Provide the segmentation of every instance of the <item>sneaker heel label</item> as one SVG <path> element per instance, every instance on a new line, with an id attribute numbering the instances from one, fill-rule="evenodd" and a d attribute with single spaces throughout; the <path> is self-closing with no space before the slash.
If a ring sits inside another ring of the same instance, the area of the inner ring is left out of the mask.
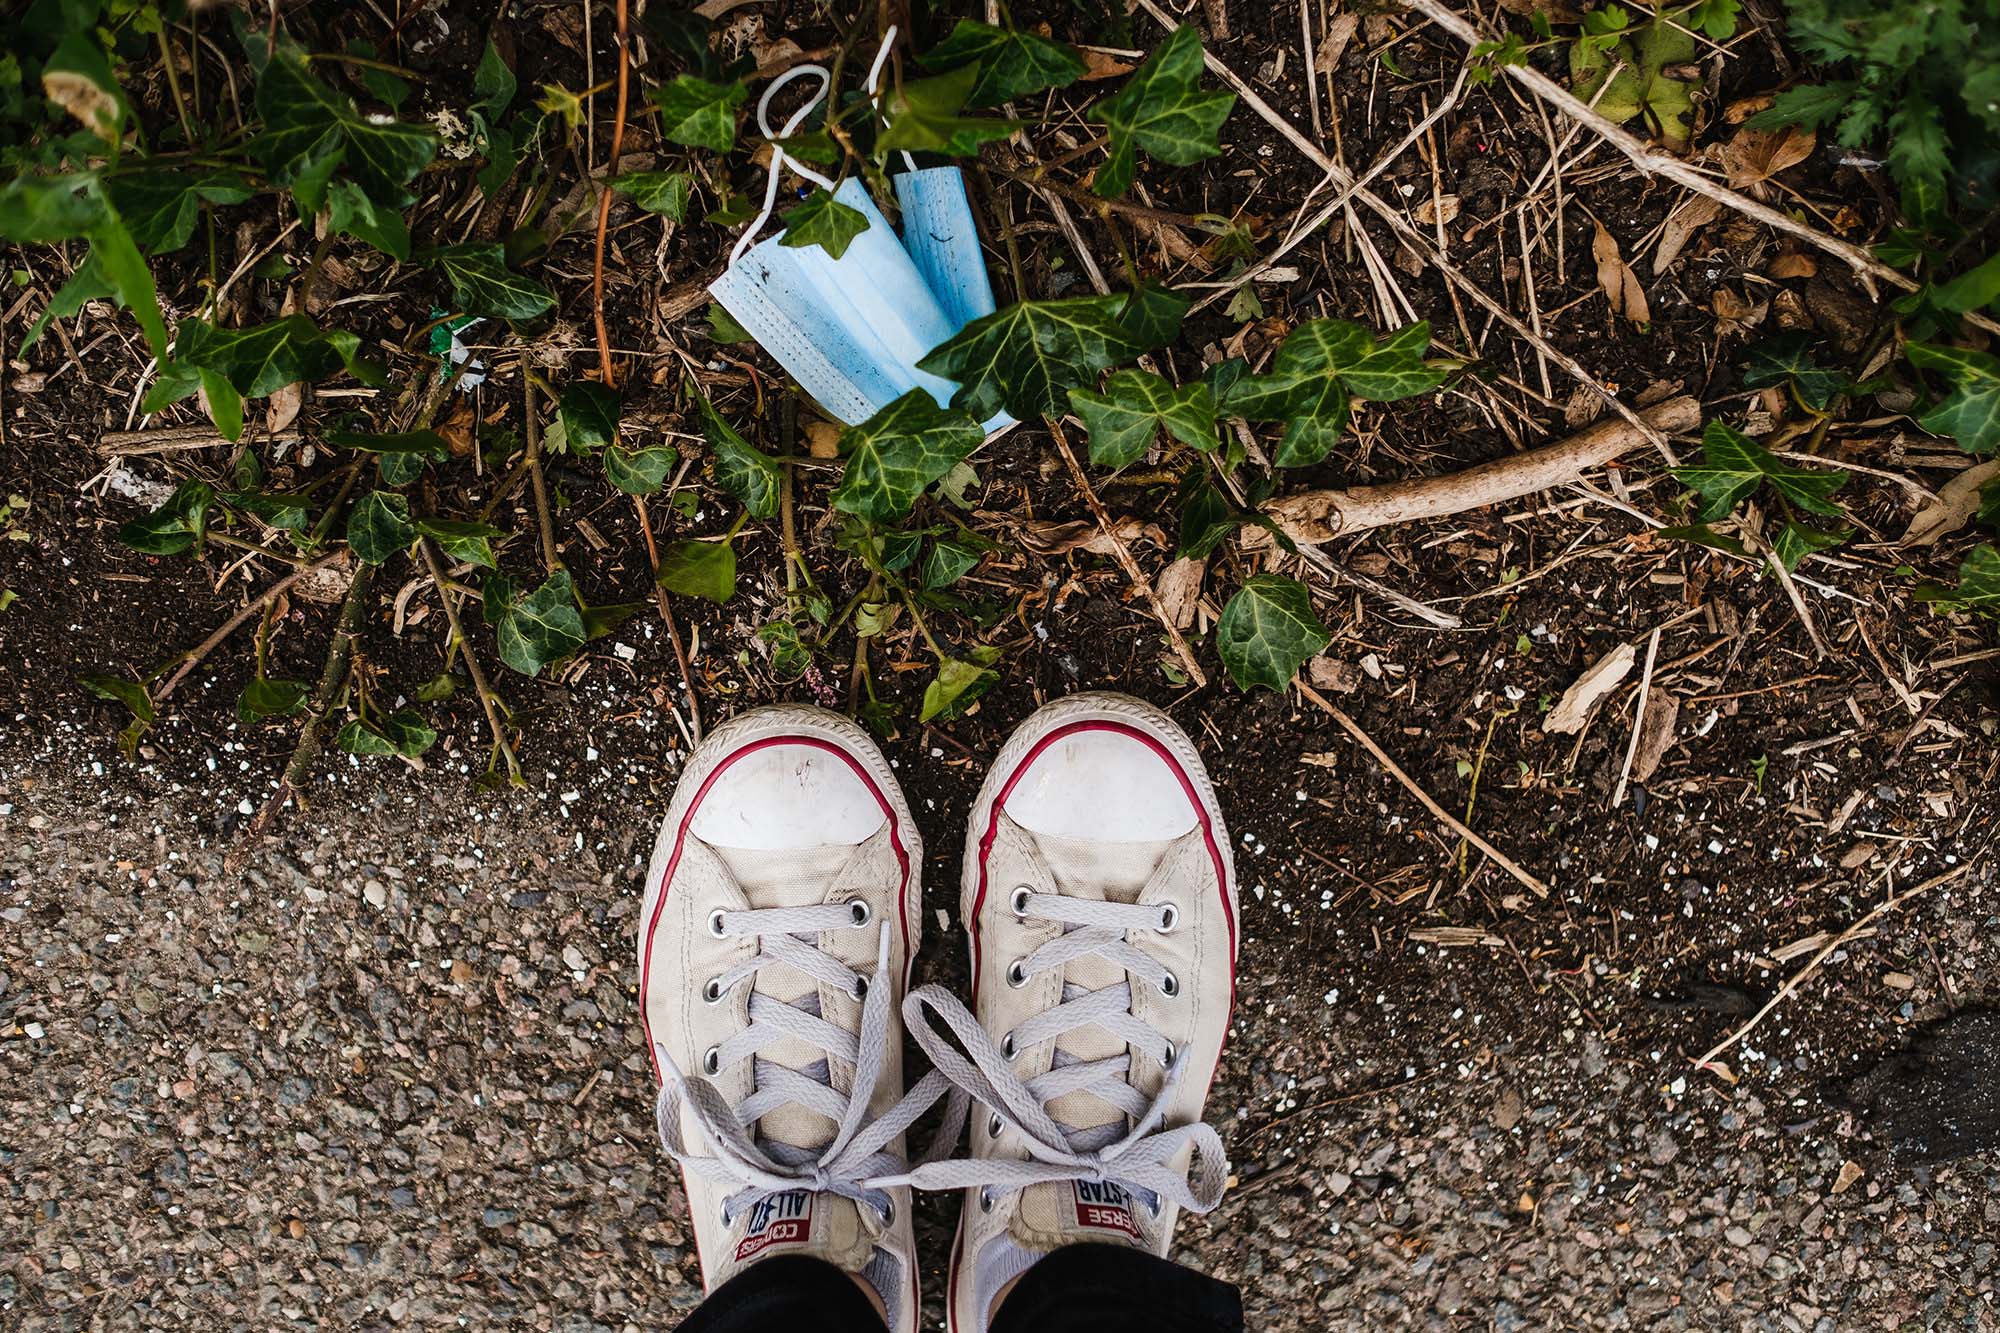
<path id="1" fill-rule="evenodd" d="M 1137 1241 L 1142 1238 L 1132 1212 L 1130 1195 L 1121 1187 L 1111 1182 L 1073 1181 L 1077 1226 L 1119 1232 Z"/>
<path id="2" fill-rule="evenodd" d="M 749 1211 L 746 1229 L 735 1250 L 735 1260 L 740 1263 L 754 1257 L 772 1246 L 805 1243 L 811 1238 L 812 1196 L 809 1191 L 788 1191 L 767 1196 L 755 1202 Z"/>

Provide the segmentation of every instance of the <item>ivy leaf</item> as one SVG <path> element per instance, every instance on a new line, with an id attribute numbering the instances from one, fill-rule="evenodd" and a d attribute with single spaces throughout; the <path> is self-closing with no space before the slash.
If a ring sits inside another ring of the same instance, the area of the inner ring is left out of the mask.
<path id="1" fill-rule="evenodd" d="M 1218 622 L 1216 644 L 1220 656 L 1236 685 L 1246 690 L 1259 684 L 1282 691 L 1303 663 L 1325 647 L 1332 638 L 1313 610 L 1306 587 L 1294 579 L 1269 574 L 1250 577 L 1227 603 Z"/>
<path id="2" fill-rule="evenodd" d="M 464 243 L 427 251 L 421 258 L 443 270 L 451 288 L 455 306 L 461 314 L 513 320 L 529 320 L 552 308 L 556 303 L 552 295 L 539 284 L 508 269 L 503 246 L 496 244 Z"/>
<path id="3" fill-rule="evenodd" d="M 417 529 L 412 522 L 407 498 L 392 491 L 374 490 L 360 500 L 350 513 L 347 528 L 347 539 L 357 557 L 370 564 L 381 564 L 416 541 Z"/>
<path id="4" fill-rule="evenodd" d="M 1429 338 L 1428 323 L 1418 322 L 1378 340 L 1363 326 L 1342 320 L 1322 319 L 1302 324 L 1290 334 L 1273 359 L 1271 371 L 1261 376 L 1232 375 L 1218 406 L 1222 414 L 1254 421 L 1283 420 L 1289 422 L 1274 459 L 1279 466 L 1301 466 L 1323 460 L 1347 422 L 1353 394 L 1384 401 L 1426 391 L 1442 382 L 1448 372 L 1422 360 Z"/>
<path id="5" fill-rule="evenodd" d="M 1784 525 L 1773 545 L 1774 553 L 1788 572 L 1795 571 L 1805 557 L 1815 552 L 1837 547 L 1852 535 L 1853 529 L 1845 526 L 1831 530 L 1819 528 L 1788 520 Z"/>
<path id="6" fill-rule="evenodd" d="M 492 540 L 504 535 L 500 530 L 483 523 L 425 518 L 417 521 L 416 527 L 419 532 L 436 540 L 443 551 L 453 560 L 489 569 L 497 569 L 497 562 L 491 544 Z"/>
<path id="7" fill-rule="evenodd" d="M 228 507 L 255 515 L 274 528 L 287 531 L 303 531 L 308 520 L 308 509 L 304 500 L 296 496 L 257 491 L 225 491 L 220 494 L 220 500 Z"/>
<path id="8" fill-rule="evenodd" d="M 802 643 L 796 627 L 789 620 L 774 620 L 763 625 L 758 632 L 758 639 L 770 646 L 771 655 L 770 664 L 773 677 L 781 683 L 789 683 L 800 679 L 813 663 L 810 652 Z"/>
<path id="9" fill-rule="evenodd" d="M 1742 382 L 1748 389 L 1783 384 L 1790 385 L 1802 404 L 1816 411 L 1823 411 L 1837 395 L 1851 387 L 1849 379 L 1839 371 L 1819 366 L 1813 356 L 1814 335 L 1802 330 L 1793 330 L 1761 341 L 1746 349 Z"/>
<path id="10" fill-rule="evenodd" d="M 237 711 L 239 723 L 250 724 L 265 718 L 291 716 L 304 707 L 307 689 L 302 682 L 256 678 L 247 683 L 238 700 Z"/>
<path id="11" fill-rule="evenodd" d="M 712 452 L 712 466 L 715 481 L 742 503 L 753 518 L 768 518 L 777 512 L 783 476 L 781 465 L 772 457 L 755 448 L 718 413 L 706 396 L 697 393 L 697 406 L 702 419 L 703 432 Z"/>
<path id="12" fill-rule="evenodd" d="M 1990 543 L 1973 549 L 1960 565 L 1957 599 L 1969 609 L 1990 615 L 2000 615 L 2000 549 Z"/>
<path id="13" fill-rule="evenodd" d="M 731 543 L 687 540 L 674 543 L 661 554 L 658 577 L 658 585 L 675 594 L 701 598 L 719 604 L 727 602 L 735 590 L 737 560 Z"/>
<path id="14" fill-rule="evenodd" d="M 232 442 L 240 437 L 243 424 L 243 397 L 225 377 L 214 371 L 204 369 L 197 372 L 201 391 L 206 397 L 211 417 L 219 432 Z"/>
<path id="15" fill-rule="evenodd" d="M 407 261 L 411 253 L 411 241 L 405 220 L 396 208 L 378 206 L 354 181 L 336 180 L 330 184 L 327 198 L 329 214 L 328 225 L 334 231 L 356 238 L 401 261 Z"/>
<path id="16" fill-rule="evenodd" d="M 628 494 L 641 496 L 656 494 L 678 459 L 677 451 L 670 446 L 658 446 L 629 450 L 616 444 L 604 450 L 603 461 L 607 479 L 618 489 Z"/>
<path id="17" fill-rule="evenodd" d="M 984 422 L 1003 410 L 1023 420 L 1060 413 L 1066 405 L 1066 390 L 1089 383 L 1101 372 L 1149 349 L 1117 318 L 1125 306 L 1094 297 L 1019 302 L 970 323 L 919 361 L 920 368 L 960 384 L 951 405 Z"/>
<path id="18" fill-rule="evenodd" d="M 617 441 L 621 404 L 616 391 L 597 381 L 581 381 L 566 387 L 561 394 L 558 413 L 568 446 L 579 453 L 587 453 L 613 444 Z"/>
<path id="19" fill-rule="evenodd" d="M 1180 525 L 1177 557 L 1204 559 L 1223 541 L 1247 521 L 1247 517 L 1207 478 L 1205 468 L 1190 469 L 1181 486 L 1178 504 Z"/>
<path id="20" fill-rule="evenodd" d="M 509 581 L 490 575 L 486 589 L 486 616 L 495 624 L 499 657 L 507 666 L 526 676 L 535 676 L 545 666 L 578 650 L 586 641 L 585 628 L 576 601 L 571 575 L 560 569 L 527 596 L 516 596 Z"/>
<path id="21" fill-rule="evenodd" d="M 45 96 L 77 119 L 92 136 L 106 144 L 117 143 L 131 108 L 111 69 L 110 62 L 96 34 L 79 24 L 78 30 L 66 33 L 42 63 L 41 80 Z M 17 68 L 13 78 L 18 90 L 19 76 Z"/>
<path id="22" fill-rule="evenodd" d="M 1941 307 L 1955 313 L 1964 313 L 1985 307 L 2000 299 L 2000 253 L 1996 253 L 1975 267 L 1937 288 L 1934 298 Z"/>
<path id="23" fill-rule="evenodd" d="M 138 742 L 156 719 L 156 708 L 145 686 L 141 683 L 106 675 L 83 676 L 80 681 L 96 697 L 123 704 L 132 718 L 131 722 L 120 734 L 120 749 L 128 760 L 136 758 Z"/>
<path id="24" fill-rule="evenodd" d="M 150 255 L 170 254 L 184 247 L 192 237 L 203 199 L 224 203 L 243 202 L 249 192 L 232 188 L 224 176 L 203 177 L 177 170 L 151 169 L 107 177 L 103 183 L 110 201 L 140 249 Z"/>
<path id="25" fill-rule="evenodd" d="M 979 65 L 971 65 L 927 79 L 906 81 L 883 97 L 883 112 L 889 122 L 876 141 L 879 152 L 931 152 L 954 157 L 975 157 L 982 142 L 1008 138 L 1023 122 L 1006 119 L 974 118 L 961 115 L 982 75 Z"/>
<path id="26" fill-rule="evenodd" d="M 1068 86 L 1084 75 L 1087 66 L 1073 49 L 1030 32 L 1001 28 L 961 18 L 946 39 L 917 59 L 925 69 L 942 72 L 976 64 L 979 72 L 965 100 L 968 106 L 996 106 L 1041 90 Z"/>
<path id="27" fill-rule="evenodd" d="M 960 715 L 998 680 L 998 673 L 978 662 L 948 657 L 941 660 L 938 676 L 926 687 L 920 710 L 920 723 L 941 717 L 948 719 Z"/>
<path id="28" fill-rule="evenodd" d="M 1966 348 L 1910 342 L 1905 349 L 1911 364 L 1938 374 L 1950 384 L 1953 391 L 1918 421 L 1927 432 L 1954 439 L 1963 451 L 1976 455 L 1990 454 L 2000 447 L 2000 359 Z"/>
<path id="29" fill-rule="evenodd" d="M 436 742 L 437 734 L 414 709 L 398 710 L 374 725 L 357 719 L 349 721 L 335 737 L 336 745 L 345 752 L 359 756 L 400 756 L 413 759 L 423 754 Z"/>
<path id="30" fill-rule="evenodd" d="M 782 247 L 797 248 L 818 245 L 834 259 L 841 258 L 853 239 L 869 229 L 869 219 L 862 212 L 838 201 L 830 191 L 822 187 L 816 189 L 804 202 L 782 215 L 784 230 L 779 242 Z"/>
<path id="31" fill-rule="evenodd" d="M 146 554 L 159 555 L 174 554 L 201 546 L 206 536 L 208 510 L 214 502 L 213 489 L 203 481 L 189 481 L 181 484 L 165 502 L 151 513 L 122 525 L 118 535 L 121 542 Z"/>
<path id="32" fill-rule="evenodd" d="M 662 130 L 671 141 L 684 145 L 726 152 L 733 146 L 736 127 L 735 110 L 747 97 L 747 89 L 740 83 L 715 84 L 692 74 L 682 74 L 665 86 L 654 91 L 652 98 L 661 111 Z"/>
<path id="33" fill-rule="evenodd" d="M 932 543 L 924 558 L 922 573 L 923 586 L 931 591 L 949 587 L 978 565 L 986 553 L 988 546 L 955 538 L 940 538 Z"/>
<path id="34" fill-rule="evenodd" d="M 324 436 L 328 444 L 383 455 L 417 456 L 430 461 L 443 460 L 450 450 L 447 441 L 437 433 L 428 429 L 396 433 L 332 431 Z"/>
<path id="35" fill-rule="evenodd" d="M 623 191 L 642 209 L 665 216 L 675 223 L 683 222 L 691 195 L 692 179 L 686 172 L 666 171 L 642 171 L 621 174 L 610 181 L 611 187 Z"/>
<path id="36" fill-rule="evenodd" d="M 437 154 L 437 138 L 427 126 L 391 121 L 383 122 L 360 112 L 351 98 L 337 92 L 310 73 L 305 57 L 294 49 L 282 47 L 273 51 L 258 81 L 255 103 L 265 127 L 247 146 L 252 157 L 270 171 L 276 184 L 292 185 L 337 160 L 372 199 L 394 208 L 414 202 L 405 185 Z M 307 211 L 318 212 L 316 200 Z"/>
<path id="37" fill-rule="evenodd" d="M 841 481 L 830 496 L 833 507 L 876 523 L 894 523 L 909 514 L 923 488 L 942 477 L 980 445 L 985 437 L 977 422 L 960 410 L 940 408 L 925 389 L 912 389 L 860 424 L 843 429 L 838 444 L 846 461 Z"/>
<path id="38" fill-rule="evenodd" d="M 1149 350 L 1165 346 L 1177 340 L 1186 314 L 1191 304 L 1190 300 L 1154 283 L 1142 283 L 1123 297 L 1111 296 L 1094 298 L 1110 307 L 1118 324 L 1141 350 Z"/>
<path id="39" fill-rule="evenodd" d="M 469 109 L 485 118 L 489 125 L 497 122 L 511 104 L 518 87 L 516 75 L 501 56 L 494 43 L 489 36 L 474 75 L 474 100 Z"/>
<path id="40" fill-rule="evenodd" d="M 1673 468 L 1675 477 L 1704 498 L 1696 519 L 1704 525 L 1721 517 L 1765 482 L 1770 483 L 1798 508 L 1829 517 L 1843 517 L 1843 511 L 1829 499 L 1850 477 L 1844 470 L 1814 471 L 1787 465 L 1756 442 L 1717 419 L 1710 421 L 1704 431 L 1701 465 Z"/>
<path id="41" fill-rule="evenodd" d="M 1208 452 L 1220 447 L 1215 428 L 1215 403 L 1209 384 L 1199 381 L 1176 388 L 1162 377 L 1140 369 L 1117 371 L 1106 380 L 1103 393 L 1080 389 L 1069 390 L 1070 402 L 1088 430 L 1091 462 L 1102 467 L 1121 468 L 1141 457 L 1162 426 L 1183 443 Z"/>
<path id="42" fill-rule="evenodd" d="M 338 340 L 302 315 L 290 315 L 245 329 L 221 329 L 197 319 L 183 319 L 176 330 L 175 357 L 184 366 L 217 373 L 245 398 L 263 397 L 289 384 L 320 379 L 345 366 L 351 372 L 367 373 L 358 356 L 358 340 L 349 334 Z"/>
<path id="43" fill-rule="evenodd" d="M 1098 171 L 1094 187 L 1099 196 L 1110 197 L 1124 194 L 1132 186 L 1138 149 L 1172 165 L 1186 166 L 1221 152 L 1216 133 L 1235 103 L 1233 92 L 1201 92 L 1197 86 L 1203 66 L 1203 50 L 1195 28 L 1181 25 L 1145 60 L 1121 92 L 1094 105 L 1087 118 L 1107 127 L 1109 146 L 1107 160 Z"/>

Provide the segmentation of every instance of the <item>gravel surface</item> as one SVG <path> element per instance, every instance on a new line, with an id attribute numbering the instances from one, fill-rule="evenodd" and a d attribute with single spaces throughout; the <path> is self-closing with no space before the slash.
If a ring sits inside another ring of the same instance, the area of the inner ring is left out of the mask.
<path id="1" fill-rule="evenodd" d="M 700 1282 L 677 1180 L 654 1144 L 629 963 L 642 860 L 672 776 L 609 772 L 595 790 L 485 794 L 456 773 L 352 775 L 286 821 L 235 880 L 220 862 L 242 814 L 226 762 L 205 791 L 123 770 L 104 738 L 41 739 L 35 757 L 0 763 L 0 1052 L 10 1096 L 0 1106 L 0 1326 L 21 1329 L 375 1327 L 663 1328 L 696 1301 Z M 1230 1139 L 1239 1180 L 1221 1210 L 1182 1229 L 1188 1260 L 1242 1284 L 1255 1329 L 2000 1328 L 1998 1158 L 1900 1165 L 1819 1094 L 1826 1072 L 1883 1050 L 1878 1033 L 1856 1032 L 1853 1051 L 1811 1051 L 1781 1010 L 1746 1043 L 1768 1067 L 1734 1085 L 1690 1071 L 1687 1058 L 1741 1018 L 1575 1008 L 1563 989 L 1525 987 L 1498 951 L 1399 949 L 1428 976 L 1421 993 L 1343 992 L 1274 960 L 1295 956 L 1294 922 L 1259 895 L 1251 905 L 1234 1052 L 1210 1108 Z M 1937 978 L 1891 977 L 1890 1026 L 1976 995 L 1992 972 L 1996 930 L 1990 867 L 1960 877 Z M 933 906 L 945 906 L 962 792 L 927 800 L 911 782 L 932 857 Z M 1366 907 L 1352 905 L 1310 947 L 1335 976 L 1369 950 Z M 1873 986 L 1882 958 L 1840 953 L 1803 988 Z M 949 1204 L 923 1209 L 926 1255 L 941 1271 Z M 1926 948 L 1893 920 L 1868 950 Z M 955 927 L 926 956 L 933 970 L 957 951 Z"/>

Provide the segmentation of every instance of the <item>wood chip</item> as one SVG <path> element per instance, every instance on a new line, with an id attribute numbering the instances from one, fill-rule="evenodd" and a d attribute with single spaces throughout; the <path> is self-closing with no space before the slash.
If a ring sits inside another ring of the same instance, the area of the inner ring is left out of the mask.
<path id="1" fill-rule="evenodd" d="M 1614 313 L 1637 325 L 1649 324 L 1651 319 L 1649 304 L 1640 282 L 1622 257 L 1616 240 L 1602 224 L 1594 222 L 1595 230 L 1592 251 L 1597 267 L 1597 278 Z"/>
<path id="2" fill-rule="evenodd" d="M 1186 630 L 1192 625 L 1200 597 L 1206 561 L 1184 557 L 1169 564 L 1155 579 L 1155 589 L 1162 611 L 1178 629 Z"/>
<path id="3" fill-rule="evenodd" d="M 1304 765 L 1330 769 L 1335 769 L 1341 766 L 1339 754 L 1332 752 L 1308 752 L 1300 755 L 1299 762 Z"/>
<path id="4" fill-rule="evenodd" d="M 1323 75 L 1333 73 L 1359 24 L 1358 16 L 1350 13 L 1342 13 L 1334 16 L 1328 21 L 1326 35 L 1320 44 L 1314 59 L 1314 72 Z"/>
<path id="5" fill-rule="evenodd" d="M 1308 665 L 1309 678 L 1315 686 L 1343 694 L 1354 693 L 1360 686 L 1363 671 L 1353 663 L 1326 656 L 1312 658 Z M 1379 662 L 1376 670 L 1379 677 Z"/>
<path id="6" fill-rule="evenodd" d="M 1680 702 L 1670 694 L 1660 692 L 1649 697 L 1641 723 L 1632 769 L 1632 780 L 1643 784 L 1651 778 L 1676 739 L 1675 732 Z"/>
<path id="7" fill-rule="evenodd" d="M 1506 944 L 1501 936 L 1480 928 L 1446 926 L 1438 927 L 1415 928 L 1408 931 L 1406 938 L 1410 941 L 1433 944 L 1444 947 L 1499 946 Z"/>
<path id="8" fill-rule="evenodd" d="M 838 424 L 822 420 L 810 420 L 803 425 L 809 456 L 816 459 L 835 459 L 839 457 L 838 441 L 842 429 Z"/>
<path id="9" fill-rule="evenodd" d="M 1544 733 L 1573 734 L 1581 730 L 1597 703 L 1610 692 L 1631 672 L 1636 660 L 1636 650 L 1631 643 L 1621 643 L 1586 671 L 1565 692 L 1543 723 Z"/>

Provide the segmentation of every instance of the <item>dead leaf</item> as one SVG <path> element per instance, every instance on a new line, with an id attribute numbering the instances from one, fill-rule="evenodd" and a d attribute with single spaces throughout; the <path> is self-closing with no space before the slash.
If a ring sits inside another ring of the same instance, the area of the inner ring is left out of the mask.
<path id="1" fill-rule="evenodd" d="M 1135 69 L 1131 63 L 1121 60 L 1103 51 L 1085 48 L 1081 52 L 1086 67 L 1082 79 L 1087 82 L 1123 76 Z"/>
<path id="2" fill-rule="evenodd" d="M 1462 203 L 1458 195 L 1442 195 L 1423 201 L 1414 211 L 1414 220 L 1423 226 L 1434 226 L 1440 221 L 1449 225 L 1459 214 Z"/>
<path id="3" fill-rule="evenodd" d="M 1621 256 L 1617 242 L 1601 223 L 1596 223 L 1592 250 L 1597 266 L 1598 279 L 1614 314 L 1624 317 L 1637 326 L 1650 323 L 1650 311 L 1646 296 L 1636 276 Z"/>
<path id="4" fill-rule="evenodd" d="M 1788 252 L 1776 256 L 1766 270 L 1768 276 L 1775 280 L 1782 280 L 1814 277 L 1818 271 L 1817 263 L 1811 256 L 1800 252 Z"/>
<path id="5" fill-rule="evenodd" d="M 1741 129 L 1721 148 L 1721 160 L 1731 187 L 1760 195 L 1763 183 L 1809 158 L 1816 147 L 1816 134 L 1807 128 L 1792 126 L 1777 130 Z"/>
<path id="6" fill-rule="evenodd" d="M 1326 35 L 1319 46 L 1314 59 L 1314 71 L 1321 75 L 1333 73 L 1358 26 L 1359 20 L 1355 14 L 1341 13 L 1329 20 Z"/>
<path id="7" fill-rule="evenodd" d="M 1171 562 L 1155 579 L 1155 590 L 1162 614 L 1178 629 L 1185 630 L 1192 625 L 1200 597 L 1205 568 L 1205 560 L 1184 557 Z"/>
<path id="8" fill-rule="evenodd" d="M 1649 698 L 1639 726 L 1639 734 L 1632 767 L 1632 780 L 1642 784 L 1651 778 L 1675 740 L 1675 728 L 1678 718 L 1679 700 L 1670 694 L 1656 690 Z"/>
<path id="9" fill-rule="evenodd" d="M 1546 15 L 1553 23 L 1579 23 L 1582 17 L 1579 12 L 1555 0 L 1498 0 L 1500 8 L 1519 17 L 1532 19 L 1536 14 Z"/>
<path id="10" fill-rule="evenodd" d="M 842 427 L 835 423 L 815 419 L 805 423 L 804 428 L 809 456 L 816 459 L 837 459 L 839 455 L 838 442 Z"/>
<path id="11" fill-rule="evenodd" d="M 1367 41 L 1372 45 L 1381 45 L 1400 35 L 1397 27 L 1388 15 L 1377 13 L 1368 15 L 1365 20 L 1364 30 Z"/>
<path id="12" fill-rule="evenodd" d="M 1020 544 L 1033 553 L 1044 556 L 1054 556 L 1080 550 L 1093 554 L 1112 556 L 1117 552 L 1109 534 L 1087 519 L 1066 522 L 1034 522 L 1022 524 L 1019 530 Z M 1114 520 L 1113 527 L 1117 537 L 1129 547 L 1144 540 L 1162 548 L 1171 545 L 1164 531 L 1157 525 L 1131 515 Z"/>
<path id="13" fill-rule="evenodd" d="M 1564 408 L 1565 423 L 1572 429 L 1579 429 L 1599 417 L 1605 410 L 1604 402 L 1594 389 L 1579 384 L 1572 392 Z"/>
<path id="14" fill-rule="evenodd" d="M 1740 125 L 1751 116 L 1770 107 L 1775 102 L 1775 95 L 1771 93 L 1761 93 L 1732 101 L 1724 110 L 1723 119 L 1729 125 Z"/>
<path id="15" fill-rule="evenodd" d="M 1621 682 L 1635 665 L 1636 649 L 1629 643 L 1620 643 L 1581 675 L 1564 693 L 1542 724 L 1545 733 L 1574 734 L 1582 729 L 1595 705 Z"/>
<path id="16" fill-rule="evenodd" d="M 1900 542 L 1904 547 L 1927 547 L 1964 526 L 1977 511 L 1981 503 L 1980 489 L 2000 473 L 2000 458 L 1966 468 L 1941 488 L 1936 501 L 1926 506 L 1913 517 Z"/>
<path id="17" fill-rule="evenodd" d="M 1711 306 L 1717 320 L 1717 337 L 1728 337 L 1743 334 L 1754 328 L 1764 320 L 1769 310 L 1769 302 L 1753 304 L 1727 287 L 1718 287 L 1711 297 Z"/>
<path id="18" fill-rule="evenodd" d="M 1671 267 L 1696 231 L 1714 221 L 1721 215 L 1722 204 L 1705 196 L 1692 194 L 1669 215 L 1662 229 L 1661 236 L 1652 261 L 1652 271 L 1655 276 L 1661 276 Z"/>
<path id="19" fill-rule="evenodd" d="M 266 409 L 266 429 L 273 434 L 285 430 L 297 417 L 303 403 L 303 383 L 293 382 L 273 391 L 268 397 Z"/>

